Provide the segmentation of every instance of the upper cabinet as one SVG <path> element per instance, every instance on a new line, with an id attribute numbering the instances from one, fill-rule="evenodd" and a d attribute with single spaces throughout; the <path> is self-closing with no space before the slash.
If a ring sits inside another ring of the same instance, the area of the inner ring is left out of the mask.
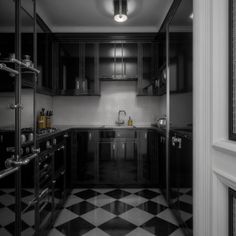
<path id="1" fill-rule="evenodd" d="M 139 70 L 138 91 L 138 95 L 143 96 L 152 96 L 159 95 L 158 86 L 158 73 L 159 61 L 158 57 L 159 45 L 158 43 L 151 42 L 149 43 L 140 43 L 138 44 L 139 60 L 138 66 Z"/>
<path id="2" fill-rule="evenodd" d="M 170 42 L 169 46 L 170 50 L 169 51 L 169 60 L 170 82 L 170 92 L 173 93 L 182 93 L 191 92 L 192 90 L 192 73 L 193 75 L 192 66 L 193 61 L 192 54 L 192 33 L 190 32 L 184 32 L 178 33 L 174 32 L 170 32 L 169 35 Z"/>
<path id="3" fill-rule="evenodd" d="M 99 95 L 98 70 L 98 43 L 92 43 L 76 42 L 70 43 L 64 42 L 59 44 L 59 52 L 58 56 L 59 68 L 59 80 L 57 84 L 57 95 Z"/>
<path id="4" fill-rule="evenodd" d="M 138 47 L 137 43 L 128 43 L 118 42 L 116 43 L 100 43 L 99 48 L 99 78 L 102 80 L 106 80 L 110 81 L 115 80 L 138 80 Z"/>

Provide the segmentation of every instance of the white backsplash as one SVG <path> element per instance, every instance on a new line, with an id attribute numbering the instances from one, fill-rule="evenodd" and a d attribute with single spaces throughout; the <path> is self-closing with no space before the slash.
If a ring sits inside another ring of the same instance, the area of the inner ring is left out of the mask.
<path id="1" fill-rule="evenodd" d="M 157 117 L 162 115 L 160 102 L 161 98 L 159 97 L 152 97 L 136 96 L 136 82 L 116 82 L 101 82 L 101 97 L 69 97 L 59 96 L 53 97 L 53 106 L 54 114 L 53 121 L 54 125 L 114 125 L 117 119 L 118 111 L 121 110 L 125 110 L 127 114 L 126 119 L 127 121 L 129 116 L 134 120 L 134 125 L 150 125 Z"/>
<path id="2" fill-rule="evenodd" d="M 10 104 L 14 104 L 15 98 L 13 93 L 0 93 L 0 127 L 10 127 L 14 126 L 15 119 L 15 115 L 14 110 L 10 109 L 9 106 Z M 33 91 L 30 89 L 23 89 L 22 92 L 21 102 L 23 106 L 21 123 L 22 127 L 22 128 L 27 127 L 32 127 L 33 125 Z M 52 110 L 52 97 L 46 95 L 38 94 L 36 96 L 36 111 L 40 111 L 43 106 L 46 110 Z"/>

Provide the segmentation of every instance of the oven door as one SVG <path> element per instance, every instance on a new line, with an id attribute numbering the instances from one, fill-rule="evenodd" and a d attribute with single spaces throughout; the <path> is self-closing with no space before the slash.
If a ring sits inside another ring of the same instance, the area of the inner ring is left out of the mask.
<path id="1" fill-rule="evenodd" d="M 53 188 L 52 177 L 53 155 L 51 154 L 47 154 L 49 155 L 44 155 L 38 158 L 38 177 L 39 175 L 38 184 L 38 192 L 37 211 L 36 218 L 38 222 L 37 225 L 37 230 L 39 235 L 43 235 L 47 234 L 50 229 L 50 227 L 52 223 L 53 201 Z"/>

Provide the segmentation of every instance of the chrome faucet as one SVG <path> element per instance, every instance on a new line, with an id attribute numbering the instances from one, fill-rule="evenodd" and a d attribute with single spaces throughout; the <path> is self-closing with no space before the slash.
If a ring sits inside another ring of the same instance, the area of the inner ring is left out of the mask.
<path id="1" fill-rule="evenodd" d="M 125 120 L 122 120 L 121 117 L 121 113 L 123 113 L 126 117 L 126 111 L 124 110 L 119 110 L 118 115 L 118 120 L 116 122 L 117 125 L 123 125 L 125 122 Z"/>

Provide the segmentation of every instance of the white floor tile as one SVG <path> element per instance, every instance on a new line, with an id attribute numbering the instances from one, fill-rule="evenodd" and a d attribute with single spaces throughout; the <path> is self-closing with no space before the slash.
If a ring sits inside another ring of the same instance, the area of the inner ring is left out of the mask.
<path id="1" fill-rule="evenodd" d="M 74 194 L 87 190 L 87 188 L 77 188 L 73 189 L 71 193 Z"/>
<path id="2" fill-rule="evenodd" d="M 87 221 L 96 226 L 98 226 L 110 220 L 115 217 L 117 217 L 113 214 L 100 208 L 98 208 L 85 214 L 80 217 L 84 219 Z"/>
<path id="3" fill-rule="evenodd" d="M 193 204 L 193 200 L 192 196 L 188 195 L 183 195 L 178 199 L 181 201 L 189 204 Z"/>
<path id="4" fill-rule="evenodd" d="M 161 194 L 161 190 L 158 188 L 149 188 L 150 191 L 156 192 Z"/>
<path id="5" fill-rule="evenodd" d="M 177 226 L 179 226 L 178 222 L 177 221 L 172 213 L 170 209 L 167 209 L 161 212 L 162 213 L 157 214 L 157 218 L 158 217 L 173 224 Z"/>
<path id="6" fill-rule="evenodd" d="M 180 211 L 180 215 L 184 222 L 188 221 L 192 216 L 193 215 L 183 211 Z"/>
<path id="7" fill-rule="evenodd" d="M 168 205 L 163 195 L 160 195 L 150 200 L 156 203 L 160 204 L 167 207 Z"/>
<path id="8" fill-rule="evenodd" d="M 131 193 L 136 193 L 143 190 L 144 189 L 136 188 L 122 188 L 121 190 Z"/>
<path id="9" fill-rule="evenodd" d="M 139 228 L 137 228 L 131 232 L 126 235 L 127 236 L 153 236 L 155 235 L 143 229 L 138 227 Z"/>
<path id="10" fill-rule="evenodd" d="M 74 195 L 70 195 L 67 200 L 64 206 L 65 207 L 69 207 L 73 205 L 81 202 L 84 201 L 84 200 Z"/>
<path id="11" fill-rule="evenodd" d="M 34 222 L 35 218 L 35 214 L 34 210 L 30 211 L 29 211 L 23 214 L 22 216 L 22 220 L 27 224 L 30 226 L 34 226 L 35 220 Z"/>
<path id="12" fill-rule="evenodd" d="M 114 188 L 98 188 L 100 189 L 94 188 L 96 189 L 91 189 L 99 193 L 105 193 L 115 190 Z"/>
<path id="13" fill-rule="evenodd" d="M 65 236 L 65 235 L 61 233 L 61 232 L 56 229 L 52 229 L 49 233 L 48 236 Z"/>
<path id="14" fill-rule="evenodd" d="M 129 195 L 123 198 L 119 199 L 119 201 L 126 203 L 132 206 L 137 206 L 149 200 L 145 198 L 143 198 L 143 197 L 132 194 L 130 195 Z"/>
<path id="15" fill-rule="evenodd" d="M 13 212 L 8 208 L 0 208 L 0 226 L 5 226 L 15 221 L 15 216 L 14 212 Z"/>
<path id="16" fill-rule="evenodd" d="M 5 195 L 1 195 L 0 198 L 0 203 L 4 205 L 5 206 L 9 206 L 15 203 L 15 197 L 9 194 L 3 194 Z"/>
<path id="17" fill-rule="evenodd" d="M 101 230 L 97 228 L 96 228 L 92 230 L 91 230 L 88 232 L 82 235 L 85 236 L 108 236 L 110 235 Z"/>
<path id="18" fill-rule="evenodd" d="M 96 196 L 89 199 L 86 201 L 96 206 L 101 207 L 105 205 L 115 201 L 116 199 L 113 198 L 103 194 Z"/>
<path id="19" fill-rule="evenodd" d="M 54 227 L 56 227 L 67 222 L 72 220 L 78 217 L 79 216 L 70 211 L 66 209 L 63 209 L 60 213 L 54 225 Z"/>
<path id="20" fill-rule="evenodd" d="M 21 236 L 30 236 L 35 235 L 35 230 L 34 230 L 31 228 L 27 228 L 27 229 L 22 232 L 21 231 Z"/>
<path id="21" fill-rule="evenodd" d="M 132 223 L 137 226 L 139 226 L 143 224 L 149 220 L 154 217 L 153 215 L 149 213 L 144 211 L 137 208 L 134 208 L 120 215 L 119 217 L 124 219 Z"/>
<path id="22" fill-rule="evenodd" d="M 4 228 L 0 228 L 0 235 L 3 236 L 12 236 L 12 234 L 11 234 L 6 230 Z"/>
<path id="23" fill-rule="evenodd" d="M 185 236 L 182 230 L 180 229 L 178 229 L 171 234 L 168 236 Z"/>

